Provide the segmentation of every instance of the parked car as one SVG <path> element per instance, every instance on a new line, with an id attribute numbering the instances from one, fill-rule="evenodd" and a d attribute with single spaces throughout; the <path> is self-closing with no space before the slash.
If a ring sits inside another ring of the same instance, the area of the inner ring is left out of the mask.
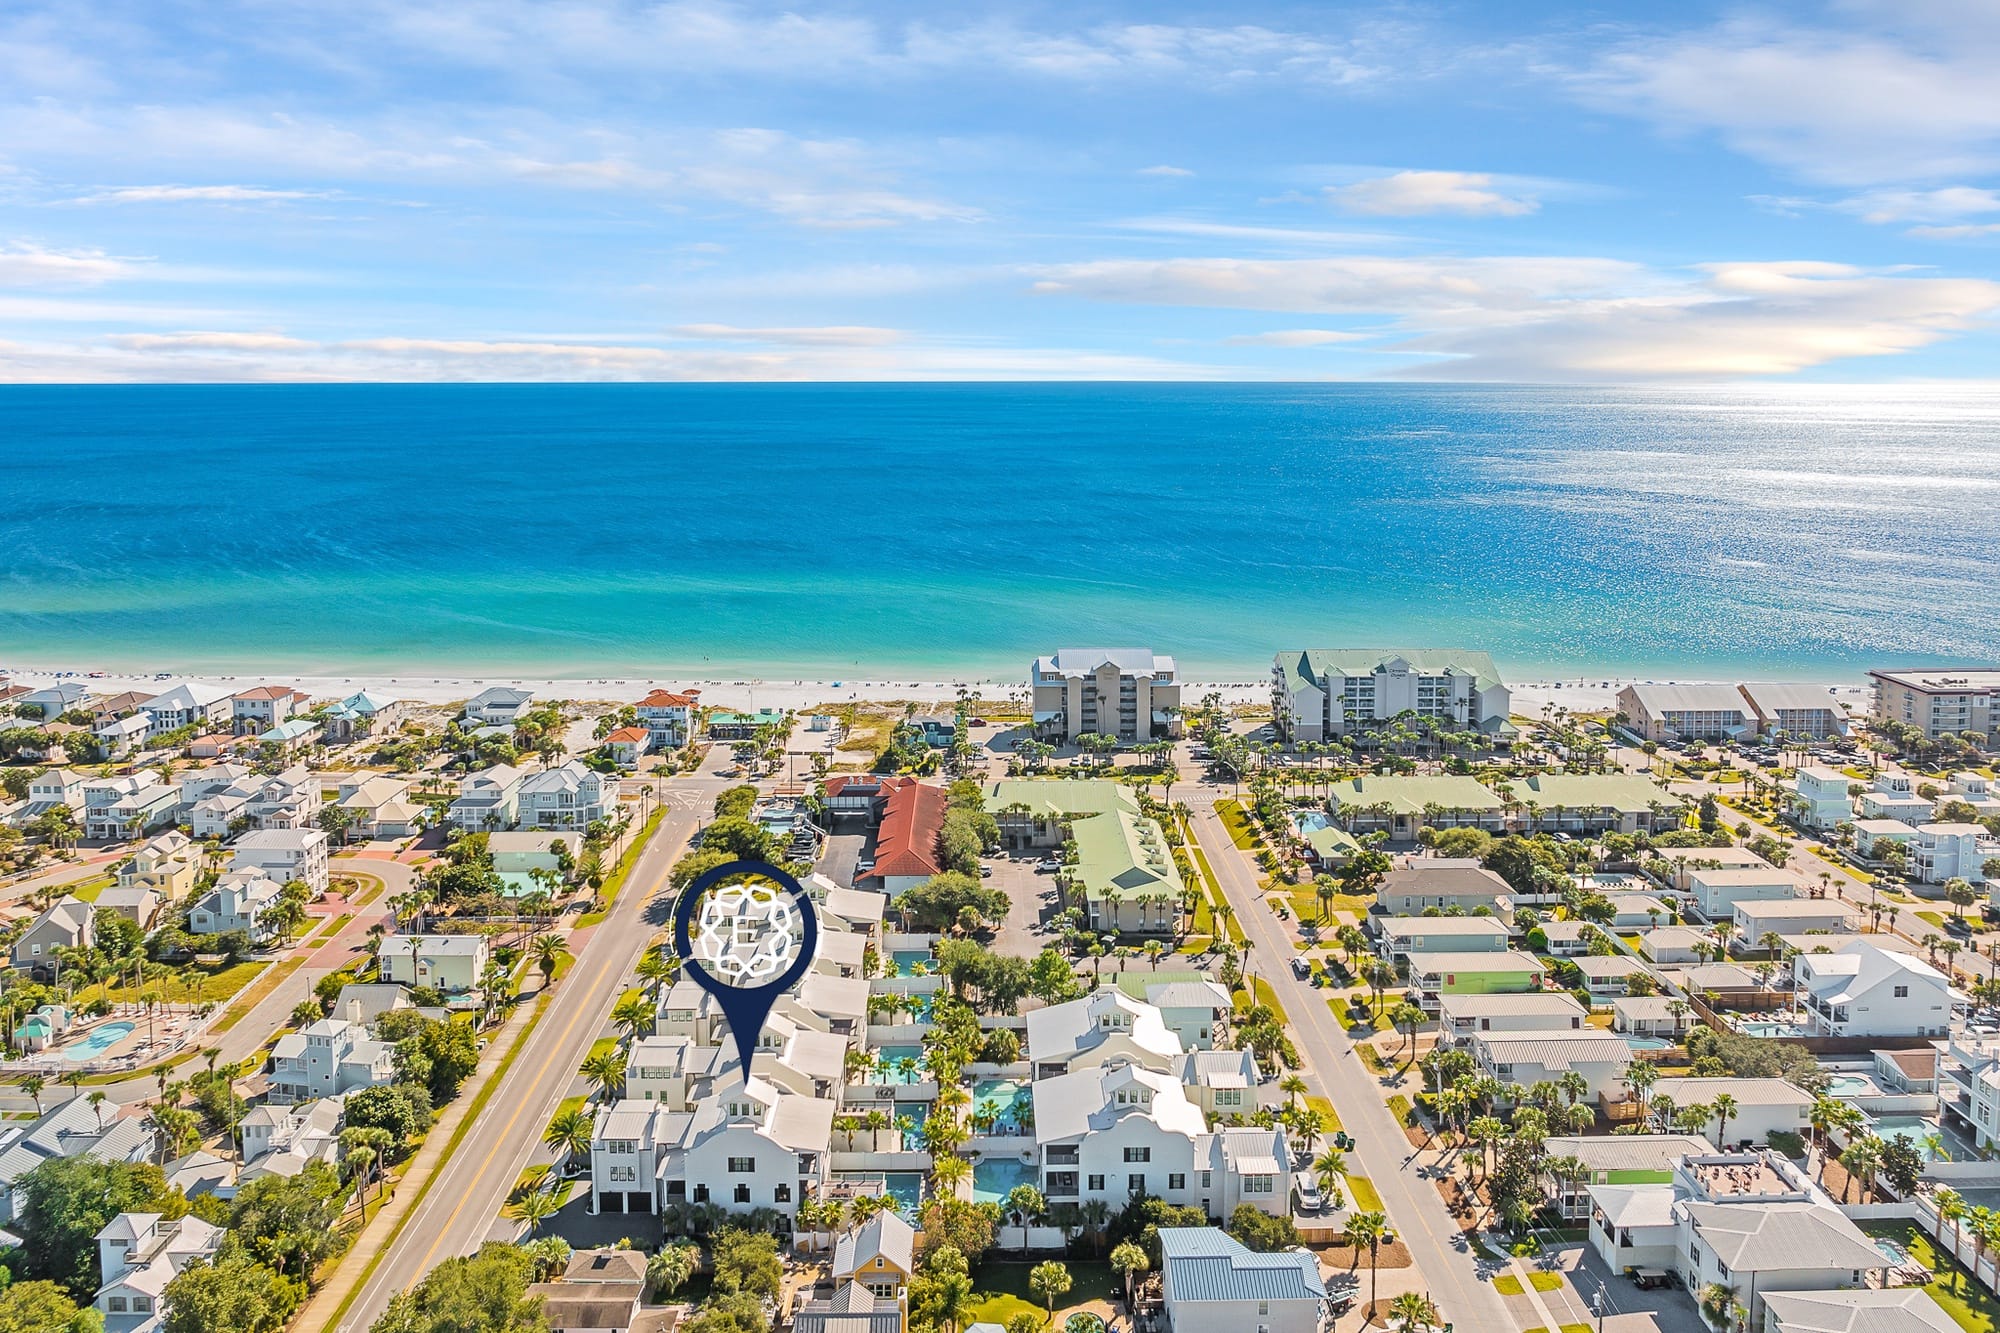
<path id="1" fill-rule="evenodd" d="M 1296 1176 L 1296 1191 L 1300 1213 L 1309 1215 L 1318 1213 L 1324 1202 L 1317 1180 L 1310 1175 Z"/>
<path id="2" fill-rule="evenodd" d="M 1305 958 L 1295 956 L 1291 961 L 1291 967 L 1296 977 L 1303 980 L 1311 977 L 1312 971 L 1310 964 Z"/>

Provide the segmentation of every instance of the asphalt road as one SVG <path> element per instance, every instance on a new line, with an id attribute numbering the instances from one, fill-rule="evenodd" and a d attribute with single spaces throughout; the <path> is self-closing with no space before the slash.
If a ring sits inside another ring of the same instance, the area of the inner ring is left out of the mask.
<path id="1" fill-rule="evenodd" d="M 394 1294 L 414 1286 L 437 1262 L 476 1251 L 540 1142 L 540 1136 L 592 1044 L 606 1029 L 611 1009 L 653 933 L 666 923 L 670 901 L 667 874 L 708 809 L 719 782 L 698 777 L 677 779 L 669 785 L 666 818 L 646 848 L 608 918 L 593 929 L 542 1016 L 464 1139 L 438 1168 L 427 1193 L 371 1273 L 339 1326 L 346 1331 L 367 1329 Z"/>
<path id="2" fill-rule="evenodd" d="M 1412 1174 L 1414 1151 L 1328 1006 L 1325 993 L 1295 979 L 1289 965 L 1297 951 L 1257 892 L 1257 881 L 1213 809 L 1214 800 L 1228 793 L 1228 787 L 1201 785 L 1184 797 L 1195 812 L 1195 834 L 1251 945 L 1249 969 L 1273 987 L 1285 1009 L 1306 1068 L 1302 1075 L 1313 1091 L 1329 1097 L 1344 1127 L 1358 1142 L 1347 1155 L 1353 1173 L 1366 1176 L 1381 1196 L 1390 1222 L 1409 1249 L 1444 1320 L 1469 1333 L 1514 1333 L 1516 1326 L 1501 1297 L 1479 1275 L 1479 1263 L 1434 1186 Z"/>

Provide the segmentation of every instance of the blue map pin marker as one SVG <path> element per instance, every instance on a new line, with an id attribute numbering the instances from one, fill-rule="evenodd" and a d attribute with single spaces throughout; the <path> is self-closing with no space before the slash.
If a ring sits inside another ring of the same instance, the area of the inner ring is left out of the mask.
<path id="1" fill-rule="evenodd" d="M 804 886 L 779 867 L 758 860 L 738 860 L 718 866 L 701 875 L 683 891 L 675 907 L 673 945 L 685 973 L 717 1000 L 731 1028 L 746 1083 L 759 1035 L 777 998 L 795 986 L 809 970 L 816 951 L 819 929 L 815 908 Z M 699 924 L 695 918 L 698 903 L 702 910 Z"/>

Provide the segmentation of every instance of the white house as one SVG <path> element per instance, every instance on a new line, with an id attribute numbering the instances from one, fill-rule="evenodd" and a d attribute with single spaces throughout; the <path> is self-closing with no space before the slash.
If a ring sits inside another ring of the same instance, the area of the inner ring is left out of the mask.
<path id="1" fill-rule="evenodd" d="M 221 1248 L 228 1231 L 190 1214 L 174 1221 L 149 1213 L 119 1213 L 96 1234 L 100 1255 L 101 1285 L 92 1303 L 104 1317 L 107 1333 L 121 1333 L 141 1327 L 154 1328 L 167 1312 L 163 1294 L 170 1281 L 193 1263 L 212 1260 Z"/>
<path id="2" fill-rule="evenodd" d="M 25 824 L 59 806 L 80 814 L 86 807 L 85 787 L 91 781 L 85 775 L 63 767 L 53 767 L 36 774 L 30 781 L 25 804 L 11 816 L 16 824 Z"/>
<path id="3" fill-rule="evenodd" d="M 634 707 L 638 723 L 649 732 L 653 750 L 673 750 L 685 745 L 694 731 L 695 714 L 698 708 L 698 691 L 681 694 L 665 690 L 653 690 Z"/>
<path id="4" fill-rule="evenodd" d="M 1719 1096 L 1727 1094 L 1737 1102 L 1728 1122 L 1727 1137 L 1731 1144 L 1766 1144 L 1772 1131 L 1803 1134 L 1809 1126 L 1814 1095 L 1779 1077 L 1710 1077 L 1662 1078 L 1653 1087 L 1650 1098 L 1656 1102 L 1664 1096 L 1677 1108 L 1700 1105 L 1712 1107 Z"/>
<path id="5" fill-rule="evenodd" d="M 232 931 L 244 931 L 257 943 L 267 942 L 275 936 L 275 927 L 265 924 L 264 915 L 281 892 L 281 882 L 261 869 L 247 868 L 225 872 L 207 894 L 198 899 L 189 910 L 187 930 L 192 934 L 217 934 Z"/>
<path id="6" fill-rule="evenodd" d="M 799 1201 L 830 1178 L 833 1101 L 783 1093 L 760 1079 L 728 1077 L 686 1112 L 673 1112 L 658 1104 L 623 1100 L 599 1112 L 592 1143 L 592 1211 L 649 1212 L 683 1203 L 712 1202 L 733 1213 L 771 1207 L 789 1221 Z"/>
<path id="7" fill-rule="evenodd" d="M 1849 790 L 1854 781 L 1849 775 L 1839 770 L 1822 766 L 1808 766 L 1799 769 L 1793 784 L 1793 803 L 1803 824 L 1816 829 L 1828 829 L 1854 818 L 1854 803 Z"/>
<path id="8" fill-rule="evenodd" d="M 1678 1267 L 1688 1291 L 1698 1293 L 1717 1283 L 1743 1290 L 1752 1330 L 1765 1328 L 1764 1302 L 1771 1294 L 1861 1287 L 1872 1273 L 1887 1269 L 1891 1264 L 1858 1227 L 1836 1208 L 1819 1200 L 1739 1202 L 1684 1201 L 1677 1205 L 1677 1215 L 1686 1243 Z"/>
<path id="9" fill-rule="evenodd" d="M 1511 887 L 1499 875 L 1473 864 L 1444 866 L 1422 866 L 1388 872 L 1377 891 L 1376 904 L 1391 917 L 1420 917 L 1426 908 L 1447 909 L 1457 907 L 1468 913 L 1481 906 L 1511 916 Z"/>
<path id="10" fill-rule="evenodd" d="M 137 837 L 171 822 L 179 807 L 179 793 L 177 788 L 159 781 L 155 773 L 149 770 L 137 775 L 92 780 L 84 786 L 83 834 L 87 839 L 116 840 Z"/>
<path id="11" fill-rule="evenodd" d="M 1946 1037 L 1949 1033 L 1953 1007 L 1950 983 L 1943 973 L 1915 955 L 1886 950 L 1864 939 L 1854 939 L 1827 954 L 1807 953 L 1794 960 L 1795 974 L 1813 1033 L 1835 1036 Z"/>
<path id="12" fill-rule="evenodd" d="M 101 720 L 93 726 L 92 733 L 98 742 L 101 757 L 113 760 L 124 758 L 140 747 L 151 733 L 150 715 L 143 712 L 121 717 L 114 717 Z"/>
<path id="13" fill-rule="evenodd" d="M 1713 938 L 1708 932 L 1684 926 L 1662 926 L 1639 935 L 1639 951 L 1642 957 L 1655 964 L 1682 964 L 1700 962 L 1706 955 L 1706 950 L 1713 942 Z"/>
<path id="14" fill-rule="evenodd" d="M 461 780 L 459 797 L 449 805 L 448 820 L 467 832 L 489 832 L 511 828 L 519 821 L 519 790 L 524 774 L 512 765 L 495 765 L 480 772 L 468 775 Z"/>
<path id="15" fill-rule="evenodd" d="M 1103 987 L 1080 999 L 1030 1011 L 1026 1017 L 1026 1053 L 1036 1079 L 1057 1077 L 1118 1062 L 1131 1063 L 1159 1074 L 1176 1069 L 1185 1050 L 1179 1038 L 1166 1027 L 1160 1010 L 1150 1004 L 1134 1000 L 1115 987 Z"/>
<path id="16" fill-rule="evenodd" d="M 58 681 L 17 697 L 13 702 L 16 707 L 38 710 L 42 720 L 51 721 L 82 705 L 88 696 L 88 687 L 79 681 Z"/>
<path id="17" fill-rule="evenodd" d="M 537 829 L 584 830 L 590 823 L 608 817 L 615 807 L 619 789 L 618 780 L 590 769 L 575 761 L 522 778 L 517 789 L 519 823 Z"/>
<path id="18" fill-rule="evenodd" d="M 1802 897 L 1802 883 L 1796 875 L 1782 869 L 1724 868 L 1720 869 L 1690 868 L 1687 872 L 1688 889 L 1700 913 L 1711 921 L 1733 917 L 1735 907 L 1742 902 Z"/>
<path id="19" fill-rule="evenodd" d="M 490 957 L 486 936 L 478 934 L 454 934 L 450 935 L 393 935 L 383 940 L 377 957 L 382 981 L 439 989 L 452 994 L 477 989 Z"/>
<path id="20" fill-rule="evenodd" d="M 155 737 L 190 725 L 204 731 L 226 726 L 231 717 L 233 692 L 228 687 L 197 681 L 183 681 L 151 699 L 144 707 L 150 718 L 150 735 Z"/>
<path id="21" fill-rule="evenodd" d="M 88 1156 L 99 1160 L 136 1163 L 154 1160 L 158 1139 L 147 1118 L 108 1111 L 103 1115 L 83 1097 L 67 1098 L 27 1125 L 11 1124 L 0 1130 L 0 1226 L 11 1225 L 16 1218 L 16 1188 L 22 1176 L 50 1158 Z"/>
<path id="22" fill-rule="evenodd" d="M 1767 1316 L 1764 1333 L 1959 1333 L 1959 1325 L 1922 1285 L 1890 1288 L 1863 1288 L 1791 1292 L 1768 1292 L 1764 1297 Z"/>
<path id="23" fill-rule="evenodd" d="M 1933 820 L 1936 806 L 1935 800 L 1919 795 L 1915 789 L 1915 780 L 1908 773 L 1879 773 L 1859 798 L 1860 816 L 1869 819 L 1894 819 L 1914 826 Z"/>
<path id="24" fill-rule="evenodd" d="M 1475 1034 L 1470 1047 L 1479 1069 L 1504 1085 L 1517 1084 L 1527 1088 L 1544 1081 L 1557 1081 L 1570 1071 L 1582 1076 L 1588 1087 L 1585 1100 L 1616 1099 L 1624 1095 L 1623 1075 L 1634 1059 L 1632 1049 L 1621 1037 L 1594 1027 L 1575 1031 L 1514 1034 Z"/>
<path id="25" fill-rule="evenodd" d="M 1566 991 L 1522 994 L 1453 994 L 1439 997 L 1441 1031 L 1462 1042 L 1480 1033 L 1518 1034 L 1582 1030 L 1587 1016 L 1585 1007 Z"/>
<path id="26" fill-rule="evenodd" d="M 467 701 L 464 713 L 465 720 L 471 726 L 513 726 L 535 697 L 533 691 L 525 688 L 505 686 L 491 686 Z"/>
<path id="27" fill-rule="evenodd" d="M 1168 1333 L 1216 1333 L 1220 1330 L 1265 1333 L 1320 1333 L 1329 1323 L 1327 1292 L 1316 1258 L 1301 1249 L 1258 1254 L 1218 1228 L 1163 1227 L 1159 1229 L 1164 1326 Z"/>
<path id="28" fill-rule="evenodd" d="M 360 1088 L 389 1083 L 394 1076 L 394 1044 L 370 1038 L 362 1026 L 342 1018 L 327 1018 L 279 1038 L 273 1047 L 270 1074 L 270 1101 L 282 1104 L 332 1097 Z"/>
<path id="29" fill-rule="evenodd" d="M 238 1126 L 245 1166 L 238 1179 L 238 1187 L 271 1175 L 295 1176 L 315 1161 L 332 1167 L 339 1160 L 339 1135 L 344 1111 L 343 1098 L 338 1096 L 284 1106 L 270 1101 L 251 1109 Z"/>
<path id="30" fill-rule="evenodd" d="M 284 686 L 264 685 L 238 693 L 231 700 L 231 728 L 236 735 L 259 735 L 290 720 L 305 710 L 311 699 L 304 693 Z"/>
<path id="31" fill-rule="evenodd" d="M 1691 1011 L 1685 1002 L 1666 996 L 1626 996 L 1613 1000 L 1613 1031 L 1637 1036 L 1673 1039 L 1686 1032 L 1689 1025 Z"/>
<path id="32" fill-rule="evenodd" d="M 612 731 L 605 737 L 605 745 L 612 759 L 620 767 L 628 770 L 636 768 L 640 760 L 652 747 L 652 735 L 645 727 L 631 726 Z"/>
<path id="33" fill-rule="evenodd" d="M 1149 985 L 1146 989 L 1147 1003 L 1159 1011 L 1162 1022 L 1187 1051 L 1212 1050 L 1233 1010 L 1233 1003 L 1227 990 L 1213 980 L 1171 982 Z"/>
<path id="34" fill-rule="evenodd" d="M 1206 1120 L 1176 1077 L 1121 1063 L 1035 1081 L 1032 1086 L 1037 1157 L 1043 1195 L 1053 1204 L 1103 1201 L 1116 1209 L 1138 1193 L 1152 1194 L 1174 1204 L 1194 1204 L 1197 1199 L 1195 1145 L 1208 1131 Z M 1289 1175 L 1281 1184 L 1271 1182 L 1271 1194 L 1280 1200 L 1289 1197 Z"/>
<path id="35" fill-rule="evenodd" d="M 324 894 L 329 884 L 327 835 L 316 828 L 263 829 L 245 833 L 232 844 L 231 870 L 259 870 L 282 882 L 302 880 L 317 894 Z"/>

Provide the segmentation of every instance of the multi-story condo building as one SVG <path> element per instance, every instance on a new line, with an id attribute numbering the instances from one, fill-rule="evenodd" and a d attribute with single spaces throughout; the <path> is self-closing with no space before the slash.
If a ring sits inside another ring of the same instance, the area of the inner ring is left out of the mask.
<path id="1" fill-rule="evenodd" d="M 1723 684 L 1670 684 L 1646 683 L 1625 686 L 1616 696 L 1616 707 L 1626 726 L 1646 741 L 1660 742 L 1680 740 L 1720 741 L 1744 736 L 1757 730 L 1753 707 L 1736 686 Z"/>
<path id="2" fill-rule="evenodd" d="M 1405 649 L 1298 649 L 1277 654 L 1273 675 L 1273 710 L 1276 727 L 1287 744 L 1318 742 L 1374 727 L 1407 712 L 1433 720 L 1448 730 L 1501 734 L 1509 728 L 1511 696 L 1489 654 L 1457 649 L 1409 650 Z"/>
<path id="3" fill-rule="evenodd" d="M 650 733 L 652 749 L 671 750 L 685 745 L 694 733 L 694 723 L 699 704 L 699 690 L 682 694 L 662 689 L 652 691 L 635 706 L 638 724 Z"/>
<path id="4" fill-rule="evenodd" d="M 1919 728 L 1930 739 L 1964 732 L 1992 733 L 2000 723 L 2000 667 L 1953 667 L 1934 669 L 1893 669 L 1868 672 L 1874 685 L 1873 717 Z"/>
<path id="5" fill-rule="evenodd" d="M 1772 735 L 1782 732 L 1789 739 L 1823 739 L 1848 733 L 1847 714 L 1825 686 L 1795 683 L 1745 683 L 1738 688 L 1751 707 L 1760 734 Z"/>
<path id="6" fill-rule="evenodd" d="M 1927 884 L 1943 884 L 1954 878 L 1963 878 L 1975 886 L 1986 881 L 1983 868 L 1986 861 L 2000 855 L 2000 847 L 1988 841 L 1984 827 L 1969 823 L 1925 823 L 1917 826 L 1916 835 L 1908 844 L 1911 870 L 1918 881 Z"/>
<path id="7" fill-rule="evenodd" d="M 1802 822 L 1813 828 L 1826 829 L 1854 818 L 1854 805 L 1850 790 L 1853 779 L 1842 771 L 1822 766 L 1808 766 L 1799 769 L 1793 784 L 1794 795 L 1792 803 Z"/>
<path id="8" fill-rule="evenodd" d="M 1034 726 L 1039 737 L 1069 745 L 1085 734 L 1100 734 L 1133 744 L 1180 734 L 1181 685 L 1173 659 L 1144 648 L 1065 648 L 1033 662 L 1030 677 Z"/>

